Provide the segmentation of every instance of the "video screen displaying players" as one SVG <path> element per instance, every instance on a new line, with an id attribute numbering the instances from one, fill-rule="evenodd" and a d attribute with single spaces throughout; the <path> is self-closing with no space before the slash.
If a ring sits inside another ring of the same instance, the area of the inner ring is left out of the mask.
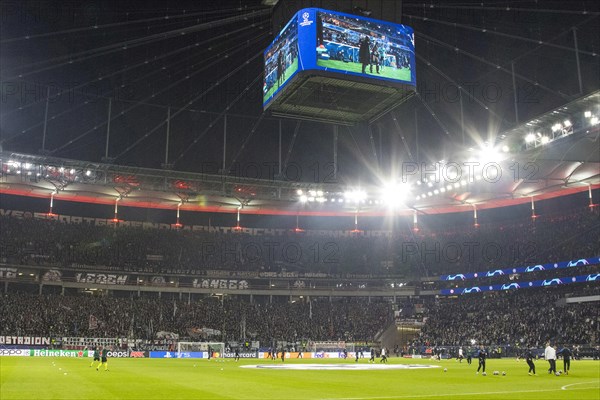
<path id="1" fill-rule="evenodd" d="M 265 68 L 263 87 L 263 103 L 267 103 L 285 84 L 294 74 L 298 69 L 298 24 L 296 18 L 292 19 L 281 32 L 264 54 Z"/>
<path id="2" fill-rule="evenodd" d="M 414 36 L 412 28 L 402 25 L 367 19 L 355 16 L 347 15 L 319 10 L 316 15 L 316 31 L 317 41 L 316 46 L 317 66 L 330 70 L 345 71 L 370 77 L 403 81 L 414 84 L 415 80 L 414 71 Z"/>

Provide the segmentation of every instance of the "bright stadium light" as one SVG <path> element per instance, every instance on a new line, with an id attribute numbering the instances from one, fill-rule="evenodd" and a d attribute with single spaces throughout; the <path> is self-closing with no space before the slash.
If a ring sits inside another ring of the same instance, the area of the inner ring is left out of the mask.
<path id="1" fill-rule="evenodd" d="M 394 205 L 403 202 L 407 194 L 411 193 L 411 188 L 409 184 L 391 182 L 385 185 L 382 190 L 381 198 L 383 202 L 389 205 Z"/>
<path id="2" fill-rule="evenodd" d="M 572 124 L 570 120 L 566 120 L 564 121 L 563 122 L 564 126 L 567 128 L 572 126 Z"/>
<path id="3" fill-rule="evenodd" d="M 365 200 L 367 196 L 366 192 L 361 190 L 351 190 L 353 191 L 348 191 L 344 193 L 344 197 L 349 201 L 358 203 Z"/>
<path id="4" fill-rule="evenodd" d="M 479 161 L 483 161 L 487 162 L 492 161 L 501 161 L 504 159 L 504 155 L 496 148 L 492 145 L 484 145 L 480 150 L 479 157 Z"/>
<path id="5" fill-rule="evenodd" d="M 556 124 L 551 127 L 553 128 L 551 128 L 553 132 L 556 132 L 562 129 L 562 125 L 559 123 Z"/>
<path id="6" fill-rule="evenodd" d="M 308 201 L 308 197 L 306 195 L 302 195 L 300 196 L 300 200 L 302 203 L 306 203 Z"/>
<path id="7" fill-rule="evenodd" d="M 542 144 L 546 144 L 550 142 L 550 138 L 547 136 L 542 136 L 541 141 Z"/>
<path id="8" fill-rule="evenodd" d="M 591 111 L 585 111 L 584 114 L 585 118 L 590 118 L 592 115 Z"/>
<path id="9" fill-rule="evenodd" d="M 535 141 L 536 137 L 536 135 L 532 133 L 529 133 L 525 138 L 526 143 L 531 143 Z"/>
<path id="10" fill-rule="evenodd" d="M 590 124 L 593 126 L 597 125 L 599 122 L 599 118 L 595 116 L 592 116 L 590 120 Z"/>
<path id="11" fill-rule="evenodd" d="M 505 145 L 503 147 L 502 145 L 502 150 L 504 153 L 508 153 L 510 149 L 509 146 Z"/>

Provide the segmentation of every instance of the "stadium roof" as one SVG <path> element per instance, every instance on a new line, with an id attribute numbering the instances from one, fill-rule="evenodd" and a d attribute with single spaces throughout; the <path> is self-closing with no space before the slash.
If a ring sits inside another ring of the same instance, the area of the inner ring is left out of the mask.
<path id="1" fill-rule="evenodd" d="M 514 205 L 578 192 L 600 187 L 600 155 L 599 146 L 600 126 L 589 121 L 600 109 L 600 92 L 595 92 L 541 116 L 501 135 L 502 140 L 495 147 L 508 147 L 515 150 L 504 155 L 498 150 L 499 159 L 493 159 L 479 148 L 452 156 L 453 161 L 428 164 L 406 163 L 399 175 L 403 180 L 398 199 L 390 199 L 397 204 L 392 209 L 384 197 L 383 188 L 375 186 L 355 187 L 338 184 L 325 184 L 285 181 L 275 179 L 254 179 L 214 174 L 204 174 L 123 166 L 9 152 L 0 153 L 2 165 L 1 193 L 50 198 L 74 201 L 107 204 L 162 208 L 181 208 L 187 210 L 219 212 L 236 212 L 240 207 L 244 213 L 283 215 L 372 215 L 407 214 L 416 211 L 430 214 L 465 211 Z M 573 123 L 565 134 L 536 147 L 528 146 L 524 138 L 531 133 L 551 131 L 556 122 L 575 118 L 583 119 L 581 123 Z"/>

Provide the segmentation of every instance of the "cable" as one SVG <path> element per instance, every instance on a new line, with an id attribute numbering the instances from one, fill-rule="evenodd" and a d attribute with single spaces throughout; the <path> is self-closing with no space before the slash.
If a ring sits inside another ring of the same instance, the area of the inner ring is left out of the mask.
<path id="1" fill-rule="evenodd" d="M 302 120 L 299 119 L 296 124 L 292 138 L 288 148 L 284 162 L 282 167 L 282 171 L 285 171 L 289 162 L 290 157 L 298 134 L 301 123 Z"/>
<path id="2" fill-rule="evenodd" d="M 161 93 L 171 88 L 210 67 L 218 63 L 220 60 L 214 62 L 207 65 L 184 78 L 177 81 L 157 93 Z M 95 129 L 90 129 L 82 134 L 66 143 L 62 146 L 51 151 L 51 154 L 61 150 L 67 146 L 80 139 L 88 134 Z M 126 110 L 123 111 L 118 115 L 110 119 L 111 122 L 120 116 L 131 110 L 141 104 L 141 102 L 137 102 Z M 192 101 L 183 108 L 177 111 L 176 113 L 172 115 L 172 118 L 187 109 L 187 105 L 191 105 Z M 215 84 L 201 95 L 202 96 L 206 93 L 214 88 L 221 81 L 217 81 L 217 83 Z M 240 50 L 245 48 L 246 44 L 241 44 L 238 48 L 234 53 Z M 145 135 L 144 138 L 148 136 L 152 132 L 156 129 L 164 124 L 164 122 L 150 132 Z M 101 126 L 109 122 L 107 121 L 99 125 Z M 262 34 L 256 39 L 260 39 L 260 37 L 266 34 Z M 247 62 L 241 66 L 249 64 L 248 60 Z M 154 96 L 149 96 L 146 100 L 153 97 Z M 257 58 L 258 54 L 253 57 L 253 58 Z M 196 97 L 194 101 L 198 99 L 200 97 Z M 237 71 L 240 67 L 236 68 L 236 72 Z M 228 77 L 231 73 L 227 75 Z M 122 152 L 119 156 L 123 154 Z"/>
<path id="3" fill-rule="evenodd" d="M 8 80 L 20 78 L 60 67 L 75 62 L 79 62 L 88 59 L 135 47 L 151 43 L 151 42 L 164 40 L 182 35 L 196 32 L 239 21 L 240 18 L 266 15 L 271 11 L 260 11 L 210 22 L 193 26 L 155 34 L 143 37 L 84 51 L 71 55 L 58 57 L 44 61 L 34 63 L 27 65 L 29 67 L 57 61 L 70 60 L 67 62 L 41 68 L 14 76 L 5 78 Z M 75 60 L 71 59 L 74 57 L 85 56 Z M 103 51 L 105 53 L 97 53 Z"/>
<path id="4" fill-rule="evenodd" d="M 504 7 L 487 7 L 481 6 L 479 7 L 467 6 L 444 5 L 440 4 L 430 4 L 429 9 L 441 8 L 442 9 L 462 9 L 467 10 L 488 11 L 523 12 L 544 13 L 559 14 L 582 15 L 600 15 L 600 12 L 590 12 L 586 10 L 581 11 L 549 9 L 538 9 L 516 8 L 508 6 Z M 403 3 L 403 7 L 421 8 L 425 6 L 423 3 L 419 4 L 413 3 Z"/>
<path id="5" fill-rule="evenodd" d="M 450 77 L 421 56 L 417 54 L 417 57 L 424 62 L 436 72 L 453 84 L 462 92 L 467 94 L 467 95 L 481 106 L 490 113 L 502 121 L 509 125 L 513 125 L 499 115 L 493 111 L 483 103 L 466 90 L 460 85 L 450 78 Z M 416 95 L 423 101 L 419 93 Z M 424 102 L 422 103 L 429 109 L 428 105 Z M 432 115 L 435 117 L 435 114 Z"/>
<path id="6" fill-rule="evenodd" d="M 45 38 L 53 36 L 69 34 L 87 31 L 96 31 L 96 30 L 128 25 L 158 21 L 166 21 L 175 19 L 188 18 L 199 16 L 206 17 L 204 16 L 215 14 L 227 14 L 243 10 L 240 8 L 236 8 L 234 9 L 228 9 L 208 11 L 202 11 L 194 13 L 169 16 L 156 17 L 129 21 L 112 23 L 100 25 L 96 25 L 84 27 L 44 33 L 40 34 L 28 35 L 0 40 L 0 44 L 6 44 L 24 40 L 28 40 L 40 38 Z M 256 6 L 248 8 L 252 9 L 259 9 L 265 7 Z M 244 9 L 245 12 L 248 9 Z"/>
<path id="7" fill-rule="evenodd" d="M 241 64 L 222 78 L 214 83 L 212 86 L 188 102 L 186 106 L 178 111 L 171 115 L 171 120 L 185 110 L 187 106 L 192 104 L 199 99 L 205 96 L 209 92 L 250 63 L 254 59 L 263 54 L 261 50 L 245 62 L 246 63 Z M 158 124 L 158 125 L 128 147 L 114 158 L 117 159 L 121 157 L 139 143 L 148 137 L 159 128 L 167 122 L 165 120 Z M 237 96 L 236 101 L 241 97 L 242 96 Z M 228 110 L 230 106 L 225 109 L 225 113 Z M 255 79 L 256 82 L 261 75 Z M 246 92 L 248 88 L 241 93 Z M 198 142 L 196 140 L 194 143 Z"/>
<path id="8" fill-rule="evenodd" d="M 81 103 L 76 106 L 54 115 L 49 118 L 49 120 L 53 120 L 59 117 L 69 113 L 77 110 L 86 105 L 87 105 L 91 102 L 88 100 Z M 21 136 L 31 130 L 44 124 L 44 120 L 23 130 L 19 133 L 9 138 L 0 141 L 0 143 L 8 142 Z M 162 71 L 160 69 L 151 72 L 131 82 L 132 83 L 145 79 L 150 76 Z M 221 56 L 221 53 L 218 53 L 207 59 L 203 59 L 202 62 L 204 63 L 213 59 Z M 136 106 L 141 105 L 149 105 L 141 100 L 140 102 L 135 102 Z M 97 96 L 97 98 L 104 99 L 110 99 L 110 97 L 101 96 Z M 82 87 L 82 85 L 70 90 L 72 91 Z M 51 96 L 49 99 L 55 98 L 60 96 L 60 94 L 56 96 Z M 192 63 L 191 67 L 195 67 L 197 65 Z M 177 62 L 186 61 L 185 57 L 184 59 Z M 175 83 L 183 81 L 181 79 Z M 126 112 L 133 108 L 129 108 Z M 33 105 L 31 103 L 28 107 Z M 111 117 L 111 121 L 113 120 Z"/>
<path id="9" fill-rule="evenodd" d="M 253 85 L 262 77 L 262 72 L 235 98 L 215 119 L 215 120 L 210 123 L 208 127 L 197 136 L 190 145 L 188 145 L 184 151 L 173 161 L 173 165 L 180 161 L 187 152 L 213 127 L 215 123 L 221 119 L 234 104 L 242 98 L 249 89 Z M 254 58 L 263 53 L 261 52 L 251 58 Z"/>
<path id="10" fill-rule="evenodd" d="M 197 42 L 191 45 L 165 53 L 157 57 L 152 59 L 152 63 L 160 60 L 196 47 L 199 47 L 212 41 L 218 40 L 236 33 L 255 27 L 251 25 L 205 40 L 204 42 Z M 68 89 L 72 92 L 78 90 L 96 82 L 99 82 L 112 76 L 117 75 L 141 66 L 147 65 L 148 61 L 146 59 L 140 63 L 125 67 L 120 70 L 111 73 L 83 83 L 79 85 Z M 16 112 L 21 111 L 46 100 L 45 98 L 40 98 L 40 99 L 11 111 L 3 114 L 3 118 L 9 116 Z M 138 78 L 128 84 L 134 83 L 154 74 L 159 71 L 155 71 Z M 56 94 L 49 97 L 49 101 L 55 99 L 61 96 L 62 92 Z M 193 56 L 176 60 L 174 64 L 180 63 Z M 265 22 L 259 23 L 258 27 L 268 23 L 266 20 Z M 98 96 L 101 98 L 109 98 L 105 96 Z M 48 86 L 34 83 L 46 87 Z"/>
<path id="11" fill-rule="evenodd" d="M 253 126 L 248 135 L 242 144 L 239 150 L 232 160 L 229 166 L 226 171 L 228 175 L 229 174 L 233 165 L 234 165 L 238 158 L 242 153 L 245 148 L 245 147 L 255 132 L 257 128 L 262 121 L 265 114 L 266 113 L 261 113 L 258 119 Z"/>
<path id="12" fill-rule="evenodd" d="M 421 33 L 418 35 L 423 37 L 427 40 L 465 55 L 480 62 L 491 66 L 508 74 L 512 75 L 512 71 L 505 68 L 499 65 L 486 60 L 484 58 L 480 57 L 456 47 L 450 45 L 429 36 Z M 547 87 L 520 74 L 515 73 L 514 75 L 519 78 L 525 81 L 543 89 L 549 92 L 566 100 L 571 100 L 570 97 Z"/>
<path id="13" fill-rule="evenodd" d="M 539 45 L 543 45 L 569 51 L 575 52 L 576 50 L 572 47 L 560 45 L 524 37 L 500 32 L 493 30 L 461 24 L 453 22 L 450 22 L 432 19 L 427 17 L 421 17 L 409 14 L 405 14 L 406 17 L 419 19 L 425 22 L 434 22 L 443 25 L 462 28 L 465 29 L 495 35 L 512 39 L 521 40 L 530 43 L 534 43 Z M 578 50 L 579 53 L 597 57 L 600 55 L 593 52 Z M 598 17 L 595 14 L 593 18 Z"/>
<path id="14" fill-rule="evenodd" d="M 397 130 L 397 132 L 401 138 L 409 157 L 410 161 L 414 161 L 414 159 L 412 155 L 412 153 L 404 135 L 401 128 L 396 116 L 394 112 L 392 110 L 391 114 L 392 118 Z M 438 121 L 442 127 L 445 131 L 446 135 L 449 135 L 447 128 L 445 128 L 442 123 Z M 425 106 L 431 111 L 433 117 L 436 118 L 435 114 L 429 109 L 428 105 Z M 417 92 L 418 97 L 419 96 L 420 99 L 420 97 Z"/>

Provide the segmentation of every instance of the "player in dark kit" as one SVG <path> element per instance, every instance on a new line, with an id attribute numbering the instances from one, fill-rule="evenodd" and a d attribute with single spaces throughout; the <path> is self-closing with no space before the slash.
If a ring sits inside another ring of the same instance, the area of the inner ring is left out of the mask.
<path id="1" fill-rule="evenodd" d="M 376 349 L 372 348 L 370 350 L 370 356 L 371 354 L 369 361 L 369 363 L 373 362 L 374 364 L 375 360 L 375 350 Z"/>
<path id="2" fill-rule="evenodd" d="M 472 349 L 469 347 L 467 350 L 467 355 L 466 359 L 468 364 L 471 365 L 472 361 Z"/>
<path id="3" fill-rule="evenodd" d="M 100 357 L 100 352 L 97 347 L 94 347 L 93 354 L 93 360 L 89 367 L 92 367 L 94 363 L 94 362 L 98 361 L 98 366 L 99 366 L 101 362 Z"/>
<path id="4" fill-rule="evenodd" d="M 534 356 L 533 352 L 530 348 L 526 353 L 525 358 L 527 363 L 529 367 L 528 375 L 536 375 L 535 365 L 534 360 Z"/>
<path id="5" fill-rule="evenodd" d="M 558 354 L 562 355 L 563 359 L 563 370 L 565 375 L 568 375 L 570 368 L 570 361 L 573 356 L 573 352 L 568 348 L 567 347 L 563 347 L 559 352 Z"/>
<path id="6" fill-rule="evenodd" d="M 285 360 L 285 353 L 286 353 L 284 349 L 282 349 L 281 354 L 281 359 L 283 363 Z"/>
<path id="7" fill-rule="evenodd" d="M 239 348 L 236 348 L 234 354 L 235 361 L 239 361 L 240 356 L 239 353 Z"/>
<path id="8" fill-rule="evenodd" d="M 482 344 L 478 352 L 478 357 L 479 363 L 478 368 L 476 373 L 478 374 L 481 368 L 484 376 L 487 373 L 485 372 L 486 366 L 486 361 L 488 354 L 483 345 Z"/>
<path id="9" fill-rule="evenodd" d="M 108 350 L 105 346 L 101 351 L 101 362 L 103 366 L 104 364 L 104 370 L 107 371 L 108 371 L 108 365 L 107 361 L 108 355 Z M 97 371 L 99 371 L 100 363 L 96 368 Z"/>

